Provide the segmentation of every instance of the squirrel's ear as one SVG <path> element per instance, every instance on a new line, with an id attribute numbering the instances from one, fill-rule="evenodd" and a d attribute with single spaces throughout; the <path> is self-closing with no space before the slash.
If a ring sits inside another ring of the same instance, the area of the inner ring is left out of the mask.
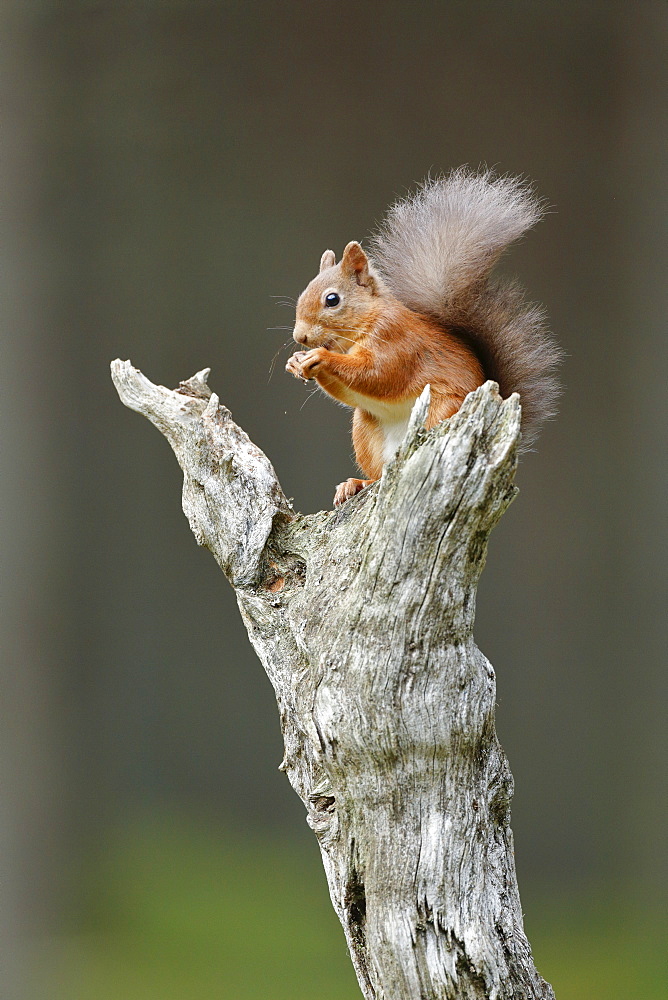
<path id="1" fill-rule="evenodd" d="M 358 242 L 352 241 L 346 247 L 341 262 L 341 267 L 343 272 L 355 277 L 357 284 L 364 286 L 373 287 L 373 279 L 369 272 L 369 264 L 368 259 L 364 251 Z"/>
<path id="2" fill-rule="evenodd" d="M 330 267 L 334 266 L 336 262 L 335 255 L 332 250 L 325 250 L 321 258 L 319 271 L 321 272 Z"/>

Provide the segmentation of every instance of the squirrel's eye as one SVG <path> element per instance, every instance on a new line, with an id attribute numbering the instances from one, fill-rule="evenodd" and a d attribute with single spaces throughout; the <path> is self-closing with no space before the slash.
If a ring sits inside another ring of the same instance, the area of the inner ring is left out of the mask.
<path id="1" fill-rule="evenodd" d="M 329 292 L 325 297 L 325 306 L 329 307 L 333 307 L 337 306 L 340 302 L 340 298 L 338 294 L 334 292 Z"/>

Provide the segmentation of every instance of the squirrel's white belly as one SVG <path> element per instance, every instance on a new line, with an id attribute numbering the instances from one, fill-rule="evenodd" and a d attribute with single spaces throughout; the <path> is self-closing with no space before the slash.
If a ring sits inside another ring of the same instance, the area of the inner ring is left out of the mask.
<path id="1" fill-rule="evenodd" d="M 384 435 L 383 454 L 383 459 L 384 465 L 393 458 L 401 444 L 405 436 L 409 420 L 410 413 L 405 419 L 390 423 L 385 423 L 381 421 L 381 429 Z"/>
<path id="2" fill-rule="evenodd" d="M 388 402 L 352 392 L 349 394 L 355 399 L 353 404 L 368 412 L 378 420 L 384 440 L 383 447 L 383 460 L 384 464 L 390 461 L 395 455 L 405 436 L 411 412 L 417 397 L 397 402 Z"/>

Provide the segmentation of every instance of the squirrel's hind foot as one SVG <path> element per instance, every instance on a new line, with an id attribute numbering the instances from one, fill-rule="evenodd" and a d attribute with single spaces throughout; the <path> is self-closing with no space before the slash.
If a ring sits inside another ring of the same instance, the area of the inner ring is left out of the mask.
<path id="1" fill-rule="evenodd" d="M 336 490 L 334 500 L 334 506 L 341 506 L 346 500 L 350 499 L 366 487 L 376 481 L 372 479 L 362 480 L 354 478 L 350 478 L 343 483 L 339 484 Z"/>

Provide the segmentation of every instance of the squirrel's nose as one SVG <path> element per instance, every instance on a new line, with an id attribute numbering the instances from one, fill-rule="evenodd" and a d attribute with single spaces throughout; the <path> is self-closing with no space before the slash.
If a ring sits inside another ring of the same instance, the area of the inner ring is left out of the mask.
<path id="1" fill-rule="evenodd" d="M 308 337 L 307 330 L 303 329 L 305 328 L 298 323 L 295 327 L 293 334 L 293 338 L 297 343 L 305 345 L 307 343 Z"/>

